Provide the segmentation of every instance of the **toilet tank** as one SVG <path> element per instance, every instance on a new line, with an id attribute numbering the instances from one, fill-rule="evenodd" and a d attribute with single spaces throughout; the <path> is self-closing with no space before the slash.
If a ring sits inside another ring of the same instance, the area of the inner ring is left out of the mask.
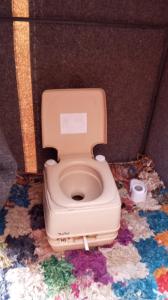
<path id="1" fill-rule="evenodd" d="M 42 95 L 42 140 L 43 148 L 48 147 L 52 147 L 58 149 L 59 157 L 71 154 L 87 154 L 92 155 L 92 149 L 96 144 L 107 143 L 107 123 L 106 100 L 104 89 L 94 88 L 84 88 L 80 89 L 56 89 L 44 91 Z"/>

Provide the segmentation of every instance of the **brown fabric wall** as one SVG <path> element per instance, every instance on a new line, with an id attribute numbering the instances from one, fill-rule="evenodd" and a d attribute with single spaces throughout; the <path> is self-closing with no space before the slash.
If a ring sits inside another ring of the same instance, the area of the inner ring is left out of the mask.
<path id="1" fill-rule="evenodd" d="M 166 62 L 164 74 L 160 88 L 159 94 L 158 96 L 154 114 L 151 126 L 151 128 L 150 132 L 146 149 L 146 152 L 154 159 L 156 166 L 157 169 L 161 177 L 168 186 L 168 55 L 167 57 L 167 61 Z"/>
<path id="2" fill-rule="evenodd" d="M 13 45 L 13 38 L 12 23 L 1 23 L 0 26 L 0 87 L 0 125 L 7 140 L 8 145 L 16 160 L 18 165 L 18 169 L 23 170 L 24 166 L 23 150 L 22 143 L 21 131 L 19 109 L 18 96 L 17 92 L 15 66 L 14 60 Z"/>
<path id="3" fill-rule="evenodd" d="M 147 134 L 148 126 L 153 106 L 153 97 L 158 76 L 165 38 L 165 32 L 163 28 L 158 26 L 168 23 L 168 2 L 163 0 L 140 1 L 136 0 L 90 0 L 86 1 L 80 0 L 39 0 L 35 1 L 30 0 L 30 17 L 34 19 L 30 21 L 30 38 L 32 77 L 38 163 L 39 170 L 42 170 L 44 155 L 41 145 L 41 121 L 40 116 L 42 91 L 49 88 L 88 87 L 101 87 L 105 89 L 107 96 L 108 120 L 108 146 L 96 146 L 95 153 L 104 153 L 109 161 L 123 161 L 136 158 L 136 155 L 144 150 L 144 138 Z M 13 50 L 12 23 L 6 22 L 0 25 L 0 57 L 3 66 L 0 70 L 1 81 L 0 86 L 0 117 L 9 145 L 17 160 L 19 169 L 24 169 L 24 164 L 18 103 Z M 0 17 L 11 17 L 11 1 L 3 0 L 0 4 Z M 41 22 L 37 22 L 34 18 L 42 18 Z M 142 26 L 142 22 L 149 25 Z"/>
<path id="4" fill-rule="evenodd" d="M 12 15 L 11 4 L 12 6 L 11 0 L 1 0 L 0 3 L 0 17 L 9 17 Z"/>
<path id="5" fill-rule="evenodd" d="M 97 151 L 104 153 L 109 161 L 123 161 L 135 158 L 138 152 L 141 152 L 142 141 L 144 133 L 146 121 L 150 112 L 150 107 L 153 89 L 155 83 L 162 50 L 164 35 L 162 31 L 132 29 L 115 29 L 108 27 L 73 25 L 43 24 L 36 24 L 31 26 L 31 35 L 32 71 L 34 103 L 38 149 L 41 150 L 40 107 L 42 90 L 53 88 L 84 87 L 101 87 L 105 89 L 107 96 L 108 124 L 108 146 L 97 147 Z M 42 161 L 39 154 L 39 163 Z"/>
<path id="6" fill-rule="evenodd" d="M 168 5 L 167 1 L 163 0 L 56 0 L 58 1 L 52 0 L 30 0 L 30 16 L 37 17 L 43 17 L 56 18 L 60 20 L 86 21 L 111 22 L 127 22 L 136 23 L 140 22 L 157 24 L 159 23 L 163 24 L 168 22 Z"/>

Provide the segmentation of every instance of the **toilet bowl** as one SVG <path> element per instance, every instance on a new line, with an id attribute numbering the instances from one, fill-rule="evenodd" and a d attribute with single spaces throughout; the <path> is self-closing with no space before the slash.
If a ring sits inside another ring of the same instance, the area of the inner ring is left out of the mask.
<path id="1" fill-rule="evenodd" d="M 93 205 L 96 206 L 105 204 L 110 202 L 111 198 L 117 199 L 118 193 L 111 171 L 106 161 L 102 162 L 97 161 L 89 158 L 75 157 L 75 159 L 71 158 L 65 159 L 58 164 L 56 163 L 52 165 L 46 163 L 45 166 L 46 179 L 49 193 L 52 200 L 53 200 L 52 205 L 56 203 L 61 206 L 67 208 L 89 207 Z"/>
<path id="2" fill-rule="evenodd" d="M 120 225 L 120 219 L 121 203 L 118 191 L 112 174 L 108 164 L 103 156 L 93 157 L 92 150 L 93 146 L 98 143 L 106 142 L 106 121 L 105 94 L 103 90 L 99 89 L 73 89 L 71 90 L 51 90 L 43 92 L 42 103 L 42 127 L 43 147 L 53 147 L 57 149 L 59 154 L 59 163 L 53 160 L 49 160 L 45 163 L 44 170 L 44 210 L 45 224 L 48 240 L 53 249 L 57 251 L 61 250 L 83 248 L 87 239 L 89 247 L 111 243 L 117 235 Z"/>

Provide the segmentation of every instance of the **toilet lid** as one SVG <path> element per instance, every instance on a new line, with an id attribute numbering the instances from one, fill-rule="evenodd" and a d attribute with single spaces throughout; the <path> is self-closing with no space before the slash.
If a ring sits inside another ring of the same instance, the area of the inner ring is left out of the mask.
<path id="1" fill-rule="evenodd" d="M 96 144 L 105 143 L 107 142 L 107 127 L 106 98 L 104 90 L 100 89 L 87 88 L 89 89 L 57 89 L 44 91 L 42 97 L 42 137 L 43 147 L 51 147 L 56 148 L 61 156 L 72 154 L 91 154 L 93 148 Z"/>

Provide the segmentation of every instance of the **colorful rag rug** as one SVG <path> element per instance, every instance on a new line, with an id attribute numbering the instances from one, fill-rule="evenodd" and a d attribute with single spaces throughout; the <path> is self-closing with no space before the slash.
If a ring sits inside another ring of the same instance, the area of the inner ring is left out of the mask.
<path id="1" fill-rule="evenodd" d="M 17 177 L 16 184 L 12 186 L 9 198 L 5 206 L 0 212 L 0 300 L 10 299 L 15 300 L 41 300 L 45 299 L 58 300 L 115 300 L 119 299 L 130 300 L 144 299 L 149 300 L 158 299 L 156 300 L 168 299 L 168 191 L 154 169 L 152 160 L 146 156 L 134 162 L 110 165 L 118 187 L 122 201 L 122 209 L 121 226 L 117 239 L 109 246 L 99 247 L 86 251 L 82 250 L 68 251 L 56 255 L 47 242 L 45 231 L 42 201 L 42 176 L 24 174 Z M 139 178 L 147 184 L 148 193 L 146 202 L 136 205 L 130 200 L 129 189 L 129 182 L 131 178 Z"/>

